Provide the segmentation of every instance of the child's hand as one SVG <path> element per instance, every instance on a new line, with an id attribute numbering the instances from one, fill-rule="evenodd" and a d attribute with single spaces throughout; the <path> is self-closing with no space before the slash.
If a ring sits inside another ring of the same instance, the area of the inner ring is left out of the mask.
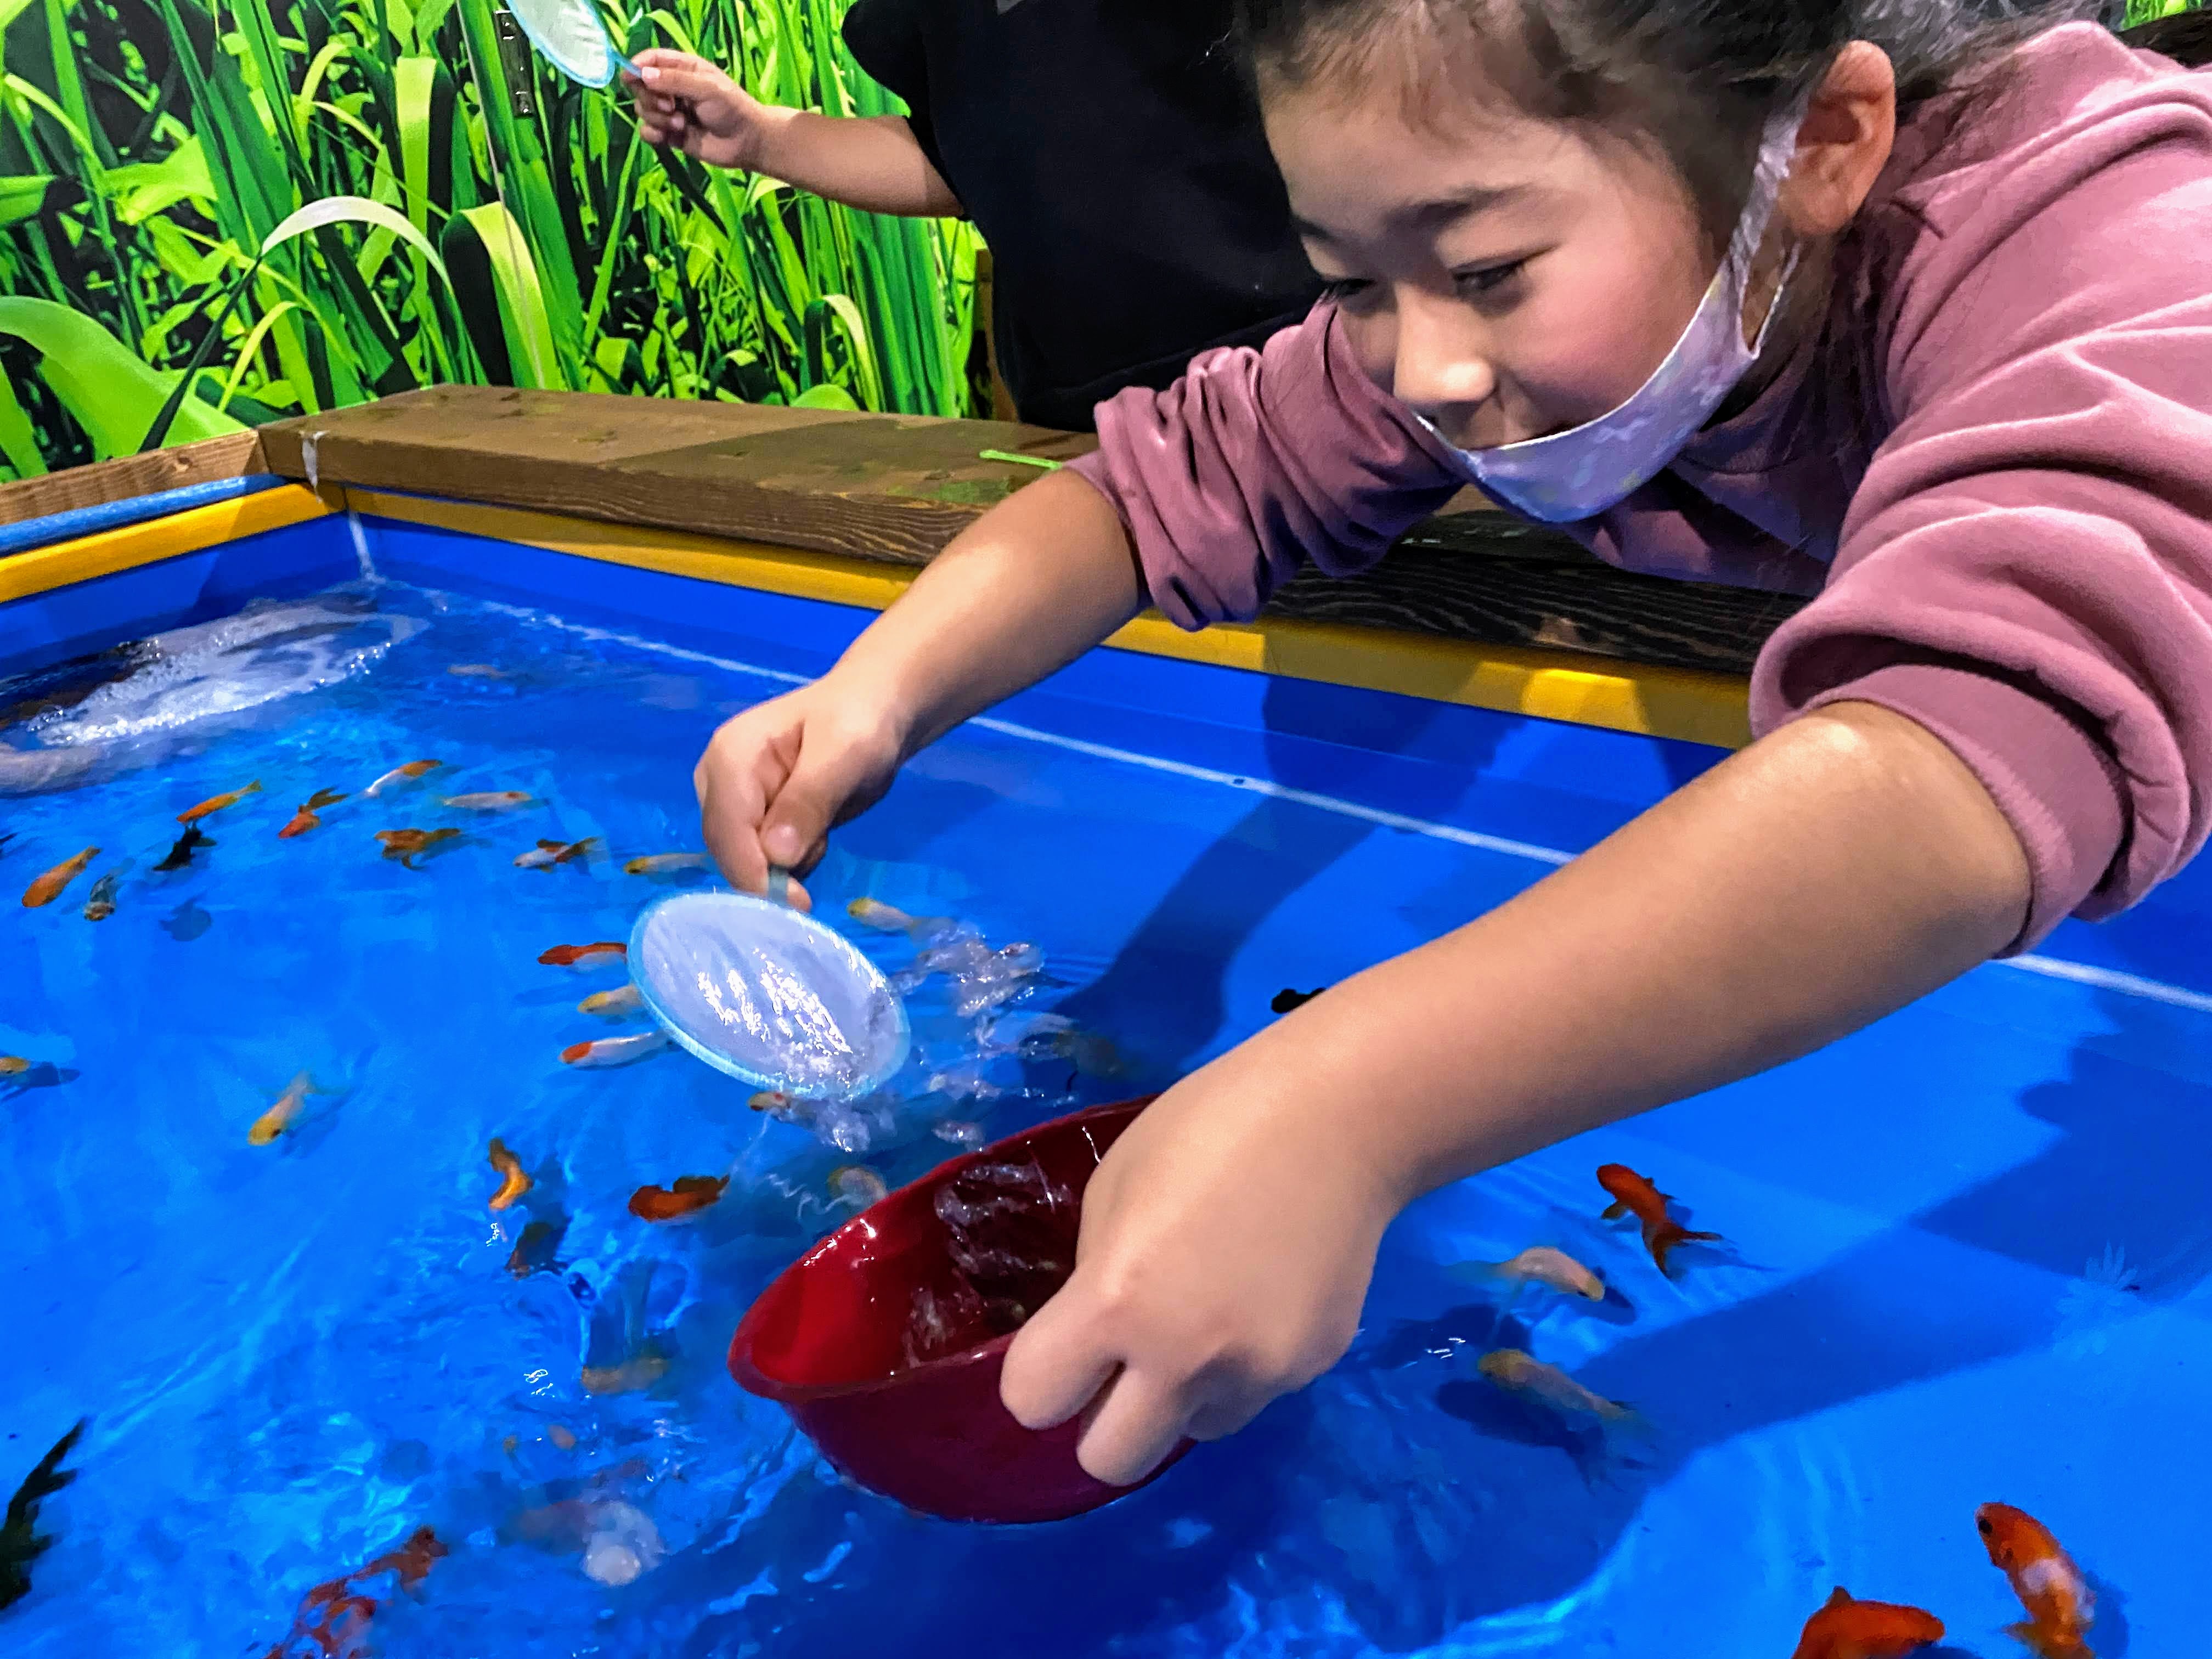
<path id="1" fill-rule="evenodd" d="M 707 844 L 726 879 L 741 890 L 763 892 L 771 863 L 803 873 L 820 860 L 830 830 L 869 807 L 888 789 L 902 756 L 897 737 L 878 714 L 825 678 L 745 711 L 720 727 L 694 771 Z M 789 901 L 801 910 L 811 908 L 805 887 L 793 882 Z"/>
<path id="2" fill-rule="evenodd" d="M 1276 1396 L 1302 1386 L 1334 1364 L 1352 1340 L 1381 1236 L 1401 1202 L 1360 1143 L 1360 1102 L 1322 1098 L 1279 1043 L 1252 1043 L 1221 1058 L 1169 1091 L 1127 1129 L 1091 1178 L 1085 1199 L 1076 1273 L 1017 1335 L 1005 1363 L 1001 1395 L 1010 1413 L 1030 1428 L 1046 1428 L 1092 1407 L 1078 1455 L 1088 1473 L 1111 1484 L 1131 1484 L 1147 1475 L 1184 1436 L 1209 1440 L 1235 1431 Z"/>
<path id="3" fill-rule="evenodd" d="M 720 167 L 755 170 L 760 142 L 769 110 L 723 71 L 697 55 L 652 47 L 635 55 L 642 79 L 624 70 L 622 80 L 631 90 L 641 137 L 655 146 L 672 145 L 699 161 Z"/>

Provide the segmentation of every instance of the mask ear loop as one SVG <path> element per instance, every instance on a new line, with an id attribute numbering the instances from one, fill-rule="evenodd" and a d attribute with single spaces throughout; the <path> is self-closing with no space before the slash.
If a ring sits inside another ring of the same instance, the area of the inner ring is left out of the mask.
<path id="1" fill-rule="evenodd" d="M 1759 210 L 1741 215 L 1725 258 L 1733 274 L 1738 328 L 1741 331 L 1742 307 L 1748 295 L 1753 263 L 1773 218 L 1780 189 L 1791 168 L 1811 95 L 1809 88 L 1770 118 L 1757 159 L 1747 207 L 1755 204 Z M 1791 238 L 1765 314 L 1748 347 L 1754 354 L 1762 349 L 1777 315 L 1781 312 L 1784 294 L 1802 252 L 1802 239 Z"/>

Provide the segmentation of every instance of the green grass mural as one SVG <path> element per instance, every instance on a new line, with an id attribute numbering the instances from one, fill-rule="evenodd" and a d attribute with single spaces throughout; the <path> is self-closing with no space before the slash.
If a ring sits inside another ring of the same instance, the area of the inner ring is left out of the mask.
<path id="1" fill-rule="evenodd" d="M 856 214 L 762 180 L 710 172 L 639 143 L 626 97 L 578 88 L 532 61 L 502 57 L 490 0 L 0 0 L 0 476 L 22 477 L 448 380 L 957 415 L 967 411 L 975 240 L 966 226 Z M 765 100 L 866 115 L 897 107 L 851 63 L 837 34 L 843 0 L 667 0 L 606 15 L 619 45 L 675 45 L 726 64 Z"/>

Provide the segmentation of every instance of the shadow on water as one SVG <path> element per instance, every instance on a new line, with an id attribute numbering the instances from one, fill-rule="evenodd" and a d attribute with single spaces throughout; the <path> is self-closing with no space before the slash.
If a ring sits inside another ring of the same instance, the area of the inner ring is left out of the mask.
<path id="1" fill-rule="evenodd" d="M 1246 940 L 1289 897 L 1374 834 L 1375 825 L 1359 819 L 1261 796 L 1239 822 L 1214 838 L 1130 934 L 1115 960 L 1092 984 L 1060 1004 L 1060 1010 L 1082 1024 L 1144 1035 L 1144 1052 L 1172 1073 L 1184 1071 L 1224 1027 L 1243 1030 L 1266 1016 L 1265 1007 L 1229 1009 L 1222 991 L 1222 975 Z M 1342 688 L 1277 678 L 1265 688 L 1261 714 L 1268 777 L 1279 780 L 1310 773 L 1316 739 L 1341 713 Z M 1417 817 L 1439 813 L 1465 795 L 1468 780 L 1486 769 L 1511 725 L 1500 720 L 1454 766 L 1408 769 L 1384 793 L 1394 811 Z M 1363 744 L 1389 753 L 1410 749 L 1437 717 L 1438 705 L 1414 699 L 1395 699 L 1364 710 Z M 1341 775 L 1304 786 L 1362 799 L 1361 749 L 1344 745 L 1328 751 L 1345 763 Z"/>

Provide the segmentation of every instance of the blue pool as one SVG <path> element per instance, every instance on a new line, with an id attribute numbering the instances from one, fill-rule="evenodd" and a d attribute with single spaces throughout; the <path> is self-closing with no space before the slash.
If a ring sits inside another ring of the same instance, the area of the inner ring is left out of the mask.
<path id="1" fill-rule="evenodd" d="M 1112 1044 L 1112 1068 L 982 1050 L 938 989 L 915 994 L 920 1054 L 840 1146 L 750 1109 L 742 1088 L 673 1050 L 608 1071 L 563 1066 L 568 1044 L 644 1028 L 578 1011 L 622 974 L 540 964 L 549 946 L 616 939 L 675 878 L 625 873 L 627 859 L 699 847 L 690 768 L 718 720 L 825 667 L 867 613 L 405 525 L 326 518 L 0 606 L 0 744 L 82 769 L 0 801 L 9 892 L 88 845 L 102 850 L 52 904 L 8 909 L 0 964 L 0 1495 L 81 1417 L 76 1481 L 45 1503 L 31 1595 L 0 1615 L 7 1654 L 289 1655 L 302 1598 L 431 1527 L 449 1553 L 374 1613 L 375 1652 L 456 1659 L 556 1656 L 1664 1656 L 1782 1659 L 1832 1586 L 1939 1613 L 1952 1655 L 2011 1656 L 2018 1605 L 1975 1536 L 1975 1505 L 2003 1499 L 2046 1521 L 2099 1584 L 2098 1654 L 2144 1659 L 2201 1653 L 2208 1601 L 2192 1502 L 2212 1481 L 2211 869 L 2102 929 L 2068 924 L 2026 965 L 1992 964 L 1824 1054 L 1535 1156 L 1431 1196 L 1389 1234 L 1358 1342 L 1335 1372 L 1123 1503 L 1071 1522 L 997 1530 L 927 1521 L 852 1488 L 723 1369 L 731 1329 L 757 1291 L 836 1219 L 832 1171 L 859 1162 L 895 1184 L 937 1162 L 967 1121 L 992 1133 L 1159 1086 L 1267 1022 L 1277 992 L 1320 986 L 1482 913 L 1720 757 L 1720 750 L 1323 684 L 1102 651 L 927 751 L 878 810 L 844 830 L 815 886 L 825 915 L 863 895 L 1040 947 L 1044 973 L 1010 1015 L 1056 1014 Z M 1474 1365 L 1492 1348 L 1522 1347 L 1638 1411 L 1649 1431 L 1607 1436 L 1499 1392 Z M 1662 1280 L 1592 1177 L 1609 1160 L 1650 1173 L 1729 1249 L 1685 1248 Z M 1454 1267 L 1543 1243 L 1568 1249 L 1614 1287 L 1605 1304 L 1501 1291 Z M 624 1207 L 640 1184 L 729 1173 L 729 1196 L 688 1226 L 648 1226 Z M 611 1514 L 651 1539 L 634 1583 L 604 1584 L 583 1571 L 582 1534 Z M 192 805 L 253 782 L 181 869 L 158 872 Z M 495 1136 L 536 1176 L 524 1204 L 491 1212 Z M 411 869 L 380 855 L 379 830 L 460 828 Z M 167 659 L 86 654 L 245 614 Z M 316 1089 L 272 1146 L 247 1133 L 302 1073 Z M 599 845 L 550 871 L 514 865 L 540 838 Z M 320 789 L 347 792 L 307 834 L 276 833 Z M 371 779 L 428 757 L 439 771 L 367 799 Z M 529 805 L 471 813 L 445 795 L 513 790 Z M 114 915 L 84 918 L 94 880 L 113 870 Z"/>

